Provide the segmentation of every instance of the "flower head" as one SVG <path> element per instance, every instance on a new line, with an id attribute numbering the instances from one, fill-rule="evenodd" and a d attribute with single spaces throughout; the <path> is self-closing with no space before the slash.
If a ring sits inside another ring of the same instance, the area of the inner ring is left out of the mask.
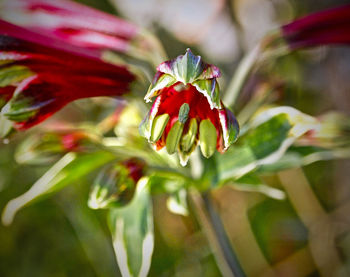
<path id="1" fill-rule="evenodd" d="M 282 27 L 282 33 L 288 44 L 292 49 L 296 49 L 306 47 L 334 44 L 350 44 L 350 5 L 345 5 L 343 6 L 318 12 L 308 15 L 283 26 Z"/>
<path id="2" fill-rule="evenodd" d="M 131 46 L 132 40 L 137 37 L 139 30 L 136 26 L 126 21 L 109 14 L 104 13 L 84 5 L 79 4 L 73 1 L 59 0 L 3 0 L 1 3 L 0 16 L 5 20 L 14 24 L 28 28 L 33 31 L 41 33 L 48 37 L 59 39 L 69 44 L 86 48 L 98 55 L 100 55 L 101 50 L 108 49 L 120 52 L 127 52 Z"/>
<path id="3" fill-rule="evenodd" d="M 123 65 L 114 65 L 104 62 L 94 51 L 72 45 L 60 40 L 0 20 L 0 104 L 5 105 L 1 111 L 6 117 L 15 122 L 16 129 L 26 129 L 43 121 L 72 101 L 83 98 L 101 96 L 119 96 L 129 92 L 130 84 L 135 80 L 135 76 Z"/>
<path id="4" fill-rule="evenodd" d="M 165 146 L 169 155 L 178 151 L 182 166 L 186 164 L 189 156 L 199 142 L 203 155 L 208 158 L 213 155 L 216 149 L 222 153 L 237 139 L 239 128 L 237 121 L 231 111 L 224 107 L 220 100 L 217 78 L 221 75 L 220 71 L 217 67 L 203 62 L 200 56 L 195 56 L 188 48 L 186 53 L 172 60 L 164 62 L 158 66 L 156 74 L 145 97 L 146 102 L 150 102 L 152 97 L 157 97 L 150 111 L 140 127 L 141 133 L 159 150 Z"/>

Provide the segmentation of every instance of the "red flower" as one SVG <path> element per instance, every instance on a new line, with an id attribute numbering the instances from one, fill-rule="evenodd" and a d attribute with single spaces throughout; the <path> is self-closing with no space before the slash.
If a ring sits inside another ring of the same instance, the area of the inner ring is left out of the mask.
<path id="1" fill-rule="evenodd" d="M 96 55 L 101 56 L 101 50 L 109 49 L 120 52 L 126 52 L 131 46 L 131 41 L 136 38 L 140 30 L 134 25 L 116 17 L 71 1 L 57 0 L 3 0 L 1 6 L 0 14 L 3 19 L 17 25 L 23 26 L 33 31 L 41 33 L 48 37 L 62 40 L 70 44 L 87 48 L 94 51 Z"/>
<path id="2" fill-rule="evenodd" d="M 189 48 L 184 55 L 180 56 L 173 60 L 165 62 L 159 65 L 157 69 L 158 71 L 153 81 L 145 98 L 147 102 L 156 95 L 157 97 L 149 113 L 143 122 L 140 129 L 142 134 L 155 146 L 156 150 L 161 150 L 165 145 L 169 154 L 173 154 L 177 149 L 182 165 L 186 164 L 189 156 L 199 142 L 203 155 L 208 158 L 213 155 L 216 149 L 221 152 L 225 151 L 237 138 L 239 130 L 238 124 L 234 116 L 231 111 L 224 107 L 219 98 L 219 88 L 216 78 L 220 77 L 220 72 L 217 67 L 204 63 L 200 56 L 194 56 Z"/>
<path id="3" fill-rule="evenodd" d="M 2 113 L 15 123 L 16 129 L 25 129 L 41 122 L 70 102 L 82 98 L 101 96 L 119 96 L 128 92 L 131 83 L 135 80 L 135 76 L 124 66 L 105 63 L 100 59 L 101 53 L 95 49 L 84 48 L 73 45 L 42 32 L 38 33 L 0 20 L 0 101 L 8 104 L 2 109 Z"/>
<path id="4" fill-rule="evenodd" d="M 282 33 L 291 48 L 294 49 L 305 47 L 317 46 L 331 44 L 350 44 L 350 5 L 343 6 L 311 14 L 296 20 L 286 25 L 282 26 Z"/>

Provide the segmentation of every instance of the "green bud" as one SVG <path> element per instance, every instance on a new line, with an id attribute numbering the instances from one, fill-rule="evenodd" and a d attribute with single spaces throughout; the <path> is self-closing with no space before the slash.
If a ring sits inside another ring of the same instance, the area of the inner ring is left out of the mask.
<path id="1" fill-rule="evenodd" d="M 133 192 L 135 187 L 135 182 L 127 175 L 129 174 L 128 169 L 123 166 L 119 165 L 115 165 L 111 167 L 106 167 L 102 170 L 93 184 L 91 190 L 88 201 L 88 206 L 93 209 L 101 209 L 108 208 L 114 206 L 120 206 L 127 203 L 131 200 Z"/>
<path id="2" fill-rule="evenodd" d="M 193 118 L 190 120 L 188 132 L 182 136 L 181 141 L 181 149 L 183 152 L 187 152 L 190 151 L 195 141 L 198 129 L 197 119 Z"/>
<path id="3" fill-rule="evenodd" d="M 172 127 L 167 136 L 166 143 L 166 147 L 167 151 L 169 154 L 173 154 L 174 153 L 182 135 L 184 125 L 181 122 L 177 121 Z"/>
<path id="4" fill-rule="evenodd" d="M 170 116 L 167 114 L 163 114 L 154 118 L 150 137 L 150 141 L 152 142 L 156 142 L 161 136 L 169 120 Z"/>
<path id="5" fill-rule="evenodd" d="M 182 105 L 179 110 L 178 119 L 182 124 L 185 124 L 188 118 L 188 116 L 190 109 L 188 104 L 186 103 L 182 104 Z"/>
<path id="6" fill-rule="evenodd" d="M 209 119 L 205 119 L 207 120 L 202 120 L 200 124 L 199 134 L 200 142 L 200 146 L 202 154 L 207 158 L 211 157 L 215 152 L 216 148 L 217 140 L 217 134 L 215 126 L 213 125 Z"/>

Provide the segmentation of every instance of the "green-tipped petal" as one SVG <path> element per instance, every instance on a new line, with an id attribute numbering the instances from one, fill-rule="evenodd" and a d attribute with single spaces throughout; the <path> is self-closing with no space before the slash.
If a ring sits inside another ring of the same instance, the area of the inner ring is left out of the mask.
<path id="1" fill-rule="evenodd" d="M 213 125 L 209 119 L 207 119 L 201 121 L 199 131 L 200 146 L 202 154 L 207 158 L 211 157 L 215 152 L 216 148 L 217 140 L 217 134 L 215 126 Z"/>
<path id="2" fill-rule="evenodd" d="M 177 121 L 172 127 L 167 136 L 166 143 L 166 147 L 167 151 L 169 154 L 173 154 L 176 150 L 181 138 L 183 130 L 184 125 L 181 122 Z"/>
<path id="3" fill-rule="evenodd" d="M 150 141 L 152 142 L 156 142 L 161 136 L 170 118 L 168 114 L 164 114 L 162 115 L 156 116 L 153 121 L 151 133 L 150 137 Z"/>
<path id="4" fill-rule="evenodd" d="M 157 70 L 164 73 L 168 74 L 172 76 L 177 80 L 185 84 L 194 82 L 199 79 L 207 79 L 220 77 L 221 74 L 219 69 L 217 67 L 205 63 L 200 56 L 196 56 L 192 53 L 190 49 L 187 49 L 185 54 L 181 55 L 174 59 L 163 63 L 158 66 Z"/>
<path id="5" fill-rule="evenodd" d="M 239 125 L 235 117 L 231 111 L 229 109 L 225 108 L 225 109 L 219 111 L 219 117 L 222 128 L 224 144 L 224 151 L 232 144 L 237 140 L 239 133 L 240 130 Z"/>
<path id="6" fill-rule="evenodd" d="M 154 78 L 154 79 L 148 90 L 146 95 L 144 98 L 146 102 L 150 102 L 152 98 L 159 95 L 160 94 L 160 90 L 166 87 L 168 87 L 176 83 L 177 81 L 175 78 L 170 75 L 161 73 L 158 72 Z"/>
<path id="7" fill-rule="evenodd" d="M 219 86 L 215 78 L 214 79 L 198 80 L 193 83 L 197 90 L 203 94 L 207 99 L 210 105 L 211 109 L 218 108 L 216 109 L 221 109 L 220 97 L 219 92 Z"/>

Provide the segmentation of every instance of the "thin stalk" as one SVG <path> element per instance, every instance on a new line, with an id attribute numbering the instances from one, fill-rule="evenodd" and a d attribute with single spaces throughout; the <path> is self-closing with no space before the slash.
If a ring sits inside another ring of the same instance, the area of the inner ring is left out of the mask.
<path id="1" fill-rule="evenodd" d="M 254 66 L 260 53 L 261 53 L 261 47 L 259 43 L 258 45 L 251 50 L 241 61 L 239 64 L 231 81 L 229 84 L 223 99 L 223 102 L 228 106 L 232 106 L 236 101 L 243 86 L 243 85 Z"/>
<path id="2" fill-rule="evenodd" d="M 290 53 L 291 49 L 285 43 L 280 33 L 280 29 L 272 32 L 267 36 L 260 41 L 253 49 L 246 54 L 240 62 L 227 88 L 223 101 L 227 106 L 233 107 L 243 87 L 245 82 L 250 74 L 254 70 L 267 60 L 269 60 Z"/>
<path id="3" fill-rule="evenodd" d="M 245 275 L 231 246 L 222 223 L 219 216 L 215 210 L 207 193 L 203 194 L 203 197 L 197 190 L 192 190 L 188 195 L 191 206 L 208 240 L 218 266 L 221 272 L 224 277 L 244 277 Z"/>

